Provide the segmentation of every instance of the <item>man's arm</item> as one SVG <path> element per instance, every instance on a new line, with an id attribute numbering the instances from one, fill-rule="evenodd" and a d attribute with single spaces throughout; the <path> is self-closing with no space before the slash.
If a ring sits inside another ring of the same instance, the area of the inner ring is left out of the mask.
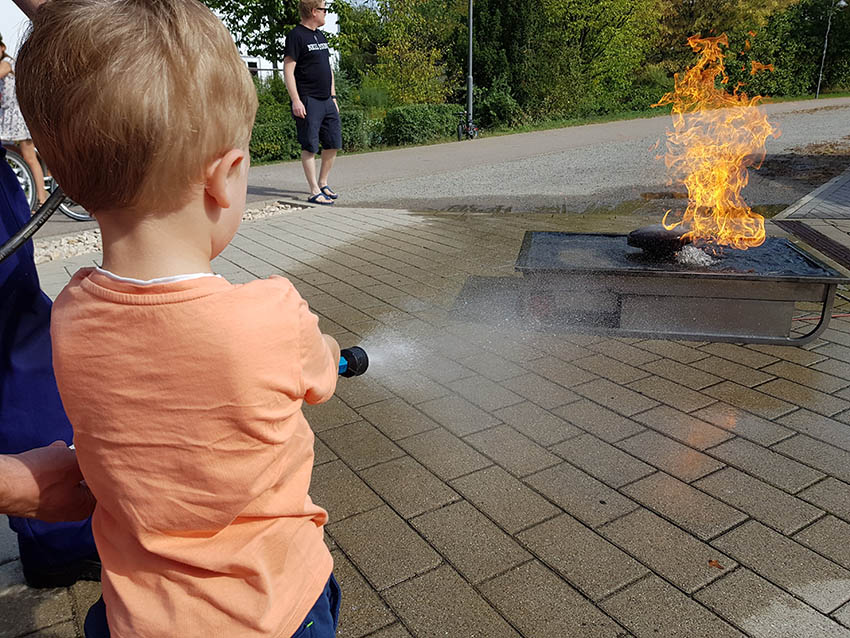
<path id="1" fill-rule="evenodd" d="M 286 87 L 291 99 L 292 105 L 292 111 L 295 117 L 302 118 L 306 117 L 306 110 L 298 95 L 294 72 L 295 74 L 296 61 L 290 56 L 284 57 L 284 78 Z"/>
<path id="2" fill-rule="evenodd" d="M 45 2 L 45 0 L 14 0 L 15 4 L 31 19 L 33 18 L 35 11 L 39 6 Z"/>
<path id="3" fill-rule="evenodd" d="M 335 81 L 333 69 L 331 65 L 331 95 L 333 99 L 338 111 L 339 111 L 339 107 L 338 102 L 336 96 L 335 85 Z"/>
<path id="4" fill-rule="evenodd" d="M 76 454 L 60 440 L 48 446 L 13 455 L 0 455 L 0 513 L 49 521 L 82 520 L 91 514 L 95 505 L 95 499 L 84 483 L 77 463 Z"/>

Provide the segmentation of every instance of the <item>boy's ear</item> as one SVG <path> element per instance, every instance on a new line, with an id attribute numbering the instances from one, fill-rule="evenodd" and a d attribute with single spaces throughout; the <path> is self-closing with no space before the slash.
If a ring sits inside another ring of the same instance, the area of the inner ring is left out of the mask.
<path id="1" fill-rule="evenodd" d="M 205 191 L 216 203 L 219 207 L 225 209 L 231 206 L 231 197 L 232 193 L 231 182 L 239 178 L 246 158 L 246 152 L 239 149 L 231 149 L 208 165 L 206 170 Z"/>

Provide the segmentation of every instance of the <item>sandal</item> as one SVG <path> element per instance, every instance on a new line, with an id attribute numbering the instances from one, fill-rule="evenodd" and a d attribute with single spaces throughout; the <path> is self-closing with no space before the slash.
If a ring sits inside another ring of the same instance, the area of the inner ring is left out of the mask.
<path id="1" fill-rule="evenodd" d="M 311 196 L 307 200 L 308 202 L 320 205 L 333 205 L 334 203 L 333 199 L 321 192 Z M 320 201 L 319 198 L 324 198 L 330 201 Z"/>
<path id="2" fill-rule="evenodd" d="M 338 194 L 333 191 L 328 185 L 320 187 L 321 192 L 327 197 L 335 201 L 338 197 Z"/>

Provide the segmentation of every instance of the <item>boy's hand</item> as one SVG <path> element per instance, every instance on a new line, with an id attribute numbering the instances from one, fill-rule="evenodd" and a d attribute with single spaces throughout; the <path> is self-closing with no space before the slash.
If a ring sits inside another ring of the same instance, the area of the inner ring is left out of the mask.
<path id="1" fill-rule="evenodd" d="M 2 471 L 5 475 L 4 487 L 9 493 L 0 496 L 4 512 L 10 515 L 35 518 L 47 521 L 59 521 L 82 520 L 94 511 L 95 499 L 85 484 L 77 462 L 76 455 L 63 441 L 57 441 L 49 446 L 35 449 L 20 454 L 3 457 Z"/>
<path id="2" fill-rule="evenodd" d="M 338 367 L 340 359 L 340 347 L 337 341 L 331 336 L 326 334 L 322 334 L 323 339 L 325 340 L 329 347 L 333 356 L 333 360 Z"/>
<path id="3" fill-rule="evenodd" d="M 306 109 L 303 103 L 299 100 L 292 102 L 292 111 L 294 116 L 298 118 L 306 118 Z"/>

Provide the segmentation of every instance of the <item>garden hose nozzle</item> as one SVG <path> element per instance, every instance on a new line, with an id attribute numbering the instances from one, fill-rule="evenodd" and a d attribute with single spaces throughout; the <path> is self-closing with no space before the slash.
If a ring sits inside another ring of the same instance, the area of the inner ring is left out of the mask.
<path id="1" fill-rule="evenodd" d="M 368 357 L 364 349 L 355 345 L 354 347 L 342 349 L 340 353 L 341 356 L 339 364 L 339 375 L 345 377 L 359 376 L 367 370 L 369 363 Z"/>

